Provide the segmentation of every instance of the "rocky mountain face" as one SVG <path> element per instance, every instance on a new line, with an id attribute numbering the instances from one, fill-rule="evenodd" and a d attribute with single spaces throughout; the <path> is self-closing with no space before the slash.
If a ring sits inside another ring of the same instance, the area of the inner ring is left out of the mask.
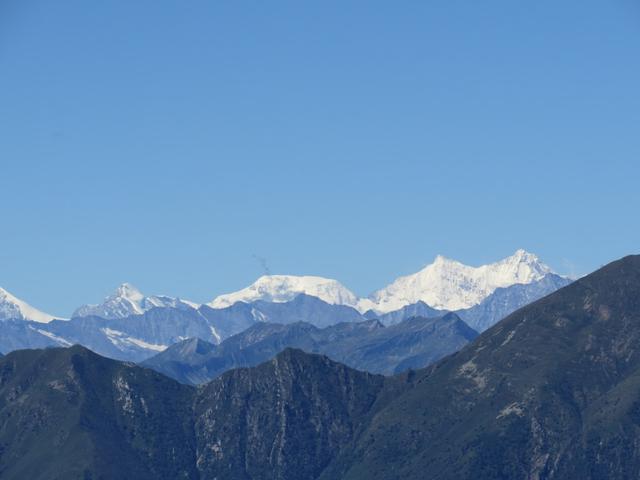
<path id="1" fill-rule="evenodd" d="M 14 352 L 0 360 L 0 477 L 7 480 L 16 479 L 46 480 L 116 478 L 131 479 L 183 478 L 196 480 L 199 476 L 194 459 L 196 452 L 191 413 L 192 390 L 154 372 L 103 358 L 81 347 L 65 349 L 25 350 Z"/>
<path id="2" fill-rule="evenodd" d="M 288 325 L 264 323 L 257 324 L 217 345 L 210 344 L 198 339 L 190 339 L 172 346 L 141 364 L 187 384 L 197 384 L 206 382 L 233 368 L 253 366 L 272 358 L 284 349 L 292 347 L 313 353 L 320 353 L 353 368 L 374 373 L 390 374 L 397 373 L 413 368 L 422 368 L 460 349 L 478 335 L 454 314 L 448 314 L 443 317 L 433 318 L 412 318 L 395 325 L 386 327 L 377 320 L 343 323 L 321 329 L 303 322 Z"/>
<path id="3" fill-rule="evenodd" d="M 384 377 L 355 371 L 322 357 L 287 349 L 271 361 L 253 369 L 242 369 L 229 372 L 201 389 L 184 386 L 150 370 L 100 357 L 82 347 L 76 346 L 65 349 L 29 350 L 14 352 L 0 360 L 0 477 L 4 479 L 64 480 L 71 479 L 283 479 L 316 478 L 353 439 L 368 417 L 383 401 Z"/>
<path id="4" fill-rule="evenodd" d="M 300 351 L 287 349 L 271 361 L 255 368 L 234 370 L 213 381 L 200 390 L 195 403 L 195 429 L 197 449 L 197 463 L 203 479 L 315 479 L 347 447 L 365 423 L 370 413 L 376 409 L 385 382 L 383 377 L 358 372 L 319 356 L 308 355 Z"/>
<path id="5" fill-rule="evenodd" d="M 198 388 L 184 386 L 148 369 L 101 358 L 80 347 L 12 352 L 0 360 L 0 477 L 9 479 L 127 478 L 274 479 L 385 479 L 623 479 L 640 477 L 640 347 L 640 255 L 622 259 L 510 315 L 460 351 L 427 368 L 390 377 L 359 372 L 327 358 L 289 349 L 258 367 L 235 369 Z"/>

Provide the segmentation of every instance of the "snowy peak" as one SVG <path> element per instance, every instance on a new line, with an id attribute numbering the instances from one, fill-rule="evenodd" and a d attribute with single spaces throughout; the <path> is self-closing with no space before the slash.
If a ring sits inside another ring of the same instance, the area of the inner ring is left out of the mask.
<path id="1" fill-rule="evenodd" d="M 14 296 L 0 287 L 0 320 L 4 320 L 15 319 L 33 321 L 41 323 L 48 323 L 57 318 L 53 316 L 40 311 Z"/>
<path id="2" fill-rule="evenodd" d="M 511 256 L 492 265 L 486 266 L 487 270 L 494 266 L 494 273 L 499 279 L 500 277 L 507 282 L 513 282 L 510 284 L 527 284 L 539 280 L 549 273 L 553 273 L 552 269 L 541 262 L 537 256 L 524 250 L 519 249 Z"/>
<path id="3" fill-rule="evenodd" d="M 124 283 L 118 287 L 113 295 L 115 297 L 126 299 L 133 303 L 139 303 L 144 299 L 144 295 L 134 286 L 128 283 Z"/>
<path id="4" fill-rule="evenodd" d="M 142 314 L 153 308 L 162 307 L 179 308 L 183 309 L 194 308 L 198 308 L 197 304 L 177 298 L 162 296 L 146 296 L 139 291 L 136 287 L 128 283 L 124 283 L 117 288 L 113 294 L 105 298 L 103 303 L 95 305 L 84 305 L 80 307 L 73 313 L 72 317 L 98 316 L 107 319 L 113 319 L 124 318 L 130 315 Z"/>
<path id="5" fill-rule="evenodd" d="M 209 305 L 213 308 L 224 308 L 239 302 L 249 303 L 260 300 L 278 303 L 292 301 L 298 294 L 304 294 L 316 297 L 330 304 L 355 306 L 358 301 L 358 297 L 336 280 L 313 276 L 268 275 L 261 277 L 249 287 L 233 293 L 222 295 L 214 299 Z"/>
<path id="6" fill-rule="evenodd" d="M 437 256 L 434 262 L 415 274 L 399 278 L 387 287 L 374 293 L 367 299 L 360 302 L 361 308 L 368 307 L 380 312 L 390 312 L 421 301 L 434 308 L 444 310 L 456 310 L 468 308 L 478 304 L 498 288 L 519 284 L 527 284 L 539 280 L 553 271 L 534 255 L 523 250 L 518 250 L 513 255 L 495 263 L 478 267 L 467 266 L 457 261 L 448 259 L 442 256 Z"/>

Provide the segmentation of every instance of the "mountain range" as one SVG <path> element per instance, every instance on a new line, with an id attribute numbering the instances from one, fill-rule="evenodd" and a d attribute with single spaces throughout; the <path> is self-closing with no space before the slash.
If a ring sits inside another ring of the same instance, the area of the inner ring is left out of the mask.
<path id="1" fill-rule="evenodd" d="M 315 297 L 299 294 L 291 301 L 279 303 L 258 300 L 252 303 L 238 302 L 228 307 L 215 309 L 203 304 L 197 309 L 189 307 L 156 307 L 139 314 L 134 314 L 121 318 L 106 319 L 100 316 L 76 317 L 69 320 L 53 320 L 46 324 L 29 321 L 12 319 L 0 321 L 0 351 L 7 352 L 17 349 L 81 344 L 102 355 L 121 360 L 142 361 L 176 343 L 195 337 L 213 344 L 217 344 L 255 325 L 266 323 L 290 324 L 304 322 L 318 328 L 323 328 L 337 324 L 379 319 L 383 325 L 395 325 L 409 318 L 417 316 L 430 318 L 441 317 L 448 312 L 434 309 L 423 303 L 407 306 L 398 311 L 380 315 L 370 311 L 363 315 L 350 306 L 329 304 Z M 543 280 L 525 285 L 517 285 L 497 290 L 480 304 L 470 309 L 456 312 L 473 330 L 481 331 L 508 314 L 534 300 L 552 292 L 570 281 L 549 273 Z"/>
<path id="2" fill-rule="evenodd" d="M 272 359 L 255 367 L 230 370 L 200 388 L 183 385 L 149 369 L 100 357 L 81 347 L 15 351 L 0 358 L 0 475 L 5 479 L 119 478 L 126 479 L 177 478 L 265 480 L 319 479 L 369 480 L 460 479 L 626 479 L 640 476 L 640 413 L 640 255 L 621 259 L 509 315 L 462 349 L 427 368 L 388 377 L 357 371 L 322 356 L 288 348 Z"/>
<path id="3" fill-rule="evenodd" d="M 233 368 L 255 366 L 272 358 L 287 348 L 297 348 L 310 353 L 320 353 L 353 368 L 374 373 L 391 374 L 426 366 L 461 348 L 479 334 L 454 314 L 448 313 L 442 317 L 432 318 L 413 317 L 386 327 L 378 320 L 342 323 L 320 329 L 310 324 L 302 322 L 284 325 L 261 322 L 217 345 L 194 338 L 177 343 L 141 364 L 184 383 L 195 384 L 205 383 Z"/>
<path id="4" fill-rule="evenodd" d="M 321 329 L 335 324 L 378 319 L 384 325 L 392 325 L 412 317 L 442 317 L 447 311 L 434 308 L 421 300 L 387 313 L 381 313 L 370 309 L 365 312 L 344 303 L 362 304 L 362 300 L 348 295 L 333 281 L 322 281 L 315 277 L 297 277 L 273 276 L 258 282 L 260 288 L 246 289 L 242 301 L 226 296 L 224 301 L 201 304 L 165 296 L 146 296 L 129 284 L 123 284 L 101 304 L 84 306 L 77 309 L 70 320 L 61 320 L 42 313 L 8 293 L 0 298 L 0 350 L 6 352 L 22 348 L 35 348 L 81 344 L 102 355 L 121 360 L 142 361 L 178 342 L 194 337 L 216 344 L 260 322 L 287 324 L 305 322 Z M 519 250 L 515 255 L 493 265 L 476 269 L 440 259 L 413 277 L 420 279 L 442 277 L 444 268 L 449 265 L 454 285 L 459 285 L 461 276 L 468 275 L 467 290 L 479 282 L 478 270 L 487 276 L 481 285 L 496 284 L 495 278 L 522 281 L 544 276 L 538 280 L 496 288 L 478 304 L 455 312 L 474 330 L 481 332 L 511 312 L 568 284 L 570 280 L 552 273 L 532 255 Z M 246 297 L 246 291 L 253 292 L 254 297 Z M 305 291 L 322 296 L 307 295 Z M 317 285 L 313 288 L 309 287 L 310 282 Z"/>
<path id="5" fill-rule="evenodd" d="M 375 292 L 367 297 L 360 298 L 336 280 L 314 276 L 268 275 L 260 277 L 255 283 L 239 291 L 218 296 L 208 303 L 203 304 L 164 295 L 147 296 L 129 283 L 122 284 L 99 304 L 89 304 L 78 307 L 70 317 L 98 316 L 107 319 L 115 319 L 142 314 L 154 308 L 198 309 L 203 305 L 216 309 L 223 309 L 239 303 L 252 303 L 259 301 L 274 303 L 286 303 L 301 294 L 318 298 L 329 304 L 349 306 L 364 314 L 370 311 L 376 315 L 393 312 L 417 303 L 424 303 L 437 310 L 444 311 L 455 311 L 467 309 L 479 304 L 498 289 L 516 285 L 527 285 L 541 280 L 554 272 L 536 256 L 523 250 L 518 250 L 511 256 L 492 264 L 474 267 L 440 256 L 417 273 L 399 278 L 386 287 Z M 41 312 L 0 288 L 0 320 L 17 318 L 46 323 L 58 317 Z"/>
<path id="6" fill-rule="evenodd" d="M 322 328 L 341 323 L 378 319 L 383 325 L 392 325 L 412 317 L 442 317 L 448 311 L 434 308 L 421 300 L 387 313 L 380 313 L 370 309 L 364 312 L 344 302 L 362 305 L 362 300 L 347 294 L 336 282 L 311 277 L 272 276 L 258 281 L 258 287 L 246 289 L 240 294 L 205 304 L 201 304 L 165 296 L 146 296 L 129 284 L 123 284 L 101 304 L 80 306 L 70 320 L 61 320 L 42 313 L 8 293 L 0 298 L 0 351 L 8 352 L 16 349 L 81 344 L 102 355 L 121 360 L 142 361 L 174 344 L 193 337 L 216 344 L 261 322 L 287 324 L 303 322 Z M 452 282 L 454 286 L 449 298 L 454 298 L 465 274 L 469 277 L 465 287 L 468 292 L 479 285 L 486 291 L 508 278 L 512 281 L 529 281 L 502 287 L 497 287 L 479 303 L 469 308 L 455 311 L 474 330 L 481 332 L 511 312 L 568 284 L 570 280 L 552 273 L 532 255 L 519 250 L 515 255 L 493 265 L 476 269 L 440 259 L 414 276 L 414 284 L 442 277 L 443 286 Z M 446 280 L 445 269 L 454 280 Z M 405 278 L 400 284 L 412 283 Z M 253 297 L 247 297 L 249 291 Z"/>

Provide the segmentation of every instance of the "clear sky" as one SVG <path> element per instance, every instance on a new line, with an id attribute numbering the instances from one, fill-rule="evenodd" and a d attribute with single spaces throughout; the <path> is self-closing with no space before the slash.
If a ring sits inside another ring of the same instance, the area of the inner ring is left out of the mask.
<path id="1" fill-rule="evenodd" d="M 167 293 L 201 302 L 246 286 L 264 272 L 264 262 L 272 273 L 314 274 L 338 279 L 359 294 L 367 294 L 399 275 L 415 272 L 439 253 L 474 265 L 496 260 L 525 247 L 562 273 L 584 274 L 615 258 L 640 251 L 640 9 L 636 0 L 541 0 L 526 2 L 507 0 L 252 2 L 204 0 L 59 0 L 2 0 L 0 8 L 0 285 L 39 308 L 63 316 L 82 303 L 98 301 L 124 280 L 149 293 Z"/>

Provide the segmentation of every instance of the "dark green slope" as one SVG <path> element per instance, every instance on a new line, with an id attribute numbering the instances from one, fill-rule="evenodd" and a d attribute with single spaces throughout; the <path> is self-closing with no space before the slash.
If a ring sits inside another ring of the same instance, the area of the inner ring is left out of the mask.
<path id="1" fill-rule="evenodd" d="M 376 415 L 360 438 L 324 478 L 367 479 L 579 479 L 639 478 L 640 471 L 640 256 L 631 256 L 618 261 L 511 315 L 459 352 L 418 374 L 413 387 Z"/>
<path id="2" fill-rule="evenodd" d="M 189 411 L 192 390 L 154 372 L 103 358 L 81 347 L 67 349 L 27 350 L 14 352 L 0 360 L 0 479 L 116 479 L 198 478 L 194 462 L 195 454 Z"/>
<path id="3" fill-rule="evenodd" d="M 332 463 L 366 424 L 368 418 L 391 398 L 393 390 L 407 387 L 406 377 L 386 378 L 350 369 L 325 357 L 287 349 L 272 360 L 256 367 L 231 371 L 199 389 L 182 385 L 151 370 L 101 357 L 80 346 L 67 349 L 26 350 L 13 352 L 0 360 L 0 478 L 5 479 L 234 479 L 314 479 Z"/>

